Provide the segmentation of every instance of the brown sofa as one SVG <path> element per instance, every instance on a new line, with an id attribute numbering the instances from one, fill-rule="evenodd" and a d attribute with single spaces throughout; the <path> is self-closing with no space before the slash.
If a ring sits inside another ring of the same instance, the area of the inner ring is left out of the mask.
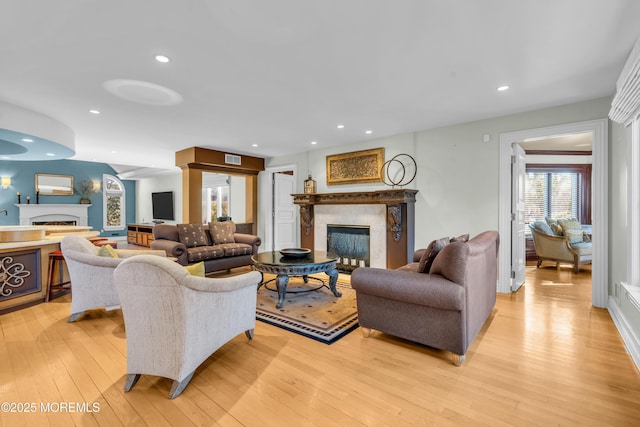
<path id="1" fill-rule="evenodd" d="M 496 299 L 497 271 L 497 254 L 499 243 L 498 231 L 485 231 L 467 242 L 460 241 L 447 244 L 436 256 L 428 274 L 417 272 L 425 249 L 415 251 L 413 262 L 396 270 L 372 268 L 358 268 L 352 273 L 351 284 L 356 293 L 359 322 L 366 338 L 373 329 L 436 348 L 451 351 L 454 364 L 459 366 L 463 361 L 467 349 L 493 310 Z"/>
<path id="2" fill-rule="evenodd" d="M 203 261 L 206 273 L 238 267 L 252 264 L 251 256 L 257 253 L 261 242 L 260 237 L 254 235 L 235 233 L 235 224 L 229 221 L 224 223 L 212 223 L 202 225 L 202 230 L 204 234 L 199 242 L 194 242 L 180 235 L 178 228 L 184 224 L 177 225 L 161 224 L 154 226 L 153 230 L 154 240 L 151 244 L 151 249 L 160 249 L 165 251 L 167 256 L 177 258 L 177 262 L 182 265 L 194 264 Z M 213 225 L 218 226 L 224 224 L 231 227 L 231 240 L 224 243 L 216 243 L 211 232 Z M 190 227 L 198 227 L 198 225 L 186 224 Z"/>

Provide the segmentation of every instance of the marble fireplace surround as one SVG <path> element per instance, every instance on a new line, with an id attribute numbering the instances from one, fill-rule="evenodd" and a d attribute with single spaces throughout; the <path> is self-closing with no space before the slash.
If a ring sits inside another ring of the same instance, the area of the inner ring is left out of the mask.
<path id="1" fill-rule="evenodd" d="M 415 218 L 415 195 L 419 190 L 396 189 L 367 192 L 333 193 L 315 193 L 293 194 L 295 204 L 300 205 L 301 246 L 326 251 L 327 224 L 344 225 L 364 225 L 370 227 L 370 266 L 380 268 L 397 268 L 409 262 L 414 250 Z"/>

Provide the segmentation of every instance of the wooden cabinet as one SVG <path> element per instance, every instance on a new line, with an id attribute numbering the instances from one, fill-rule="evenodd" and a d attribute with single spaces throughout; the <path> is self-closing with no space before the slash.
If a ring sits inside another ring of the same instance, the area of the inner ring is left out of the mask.
<path id="1" fill-rule="evenodd" d="M 149 247 L 154 239 L 153 236 L 153 224 L 127 224 L 127 243 L 142 246 Z"/>

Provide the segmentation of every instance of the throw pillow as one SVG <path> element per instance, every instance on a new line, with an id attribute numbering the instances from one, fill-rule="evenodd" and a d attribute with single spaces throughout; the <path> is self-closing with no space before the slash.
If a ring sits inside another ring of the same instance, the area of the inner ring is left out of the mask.
<path id="1" fill-rule="evenodd" d="M 234 233 L 235 231 L 235 224 L 231 221 L 227 221 L 223 222 L 210 222 L 209 227 L 210 233 L 213 240 L 214 245 L 229 243 L 235 243 Z"/>
<path id="2" fill-rule="evenodd" d="M 557 235 L 557 234 L 548 223 L 538 220 L 533 222 L 533 226 L 536 230 L 540 231 L 546 235 L 552 236 L 553 235 Z M 559 227 L 557 223 L 554 225 Z M 559 234 L 562 235 L 562 233 Z"/>
<path id="3" fill-rule="evenodd" d="M 178 224 L 177 227 L 180 242 L 189 248 L 193 247 L 204 246 L 208 246 L 208 239 L 202 224 Z"/>
<path id="4" fill-rule="evenodd" d="M 119 258 L 119 256 L 115 249 L 110 245 L 108 243 L 107 245 L 101 246 L 98 251 L 98 256 L 105 257 L 115 258 Z"/>
<path id="5" fill-rule="evenodd" d="M 194 276 L 205 277 L 205 269 L 204 262 L 199 262 L 197 263 L 185 266 L 185 268 L 188 272 L 189 274 Z"/>
<path id="6" fill-rule="evenodd" d="M 565 232 L 570 229 L 573 230 L 580 230 L 581 232 L 582 228 L 580 222 L 575 218 L 567 219 L 569 218 L 564 218 L 562 219 L 558 219 L 558 222 L 562 228 L 563 232 Z"/>
<path id="7" fill-rule="evenodd" d="M 449 237 L 445 237 L 440 239 L 432 241 L 424 252 L 419 262 L 418 268 L 418 272 L 423 273 L 429 273 L 434 260 L 438 253 L 446 246 L 450 243 Z"/>
<path id="8" fill-rule="evenodd" d="M 582 243 L 583 241 L 583 232 L 580 230 L 568 229 L 564 231 L 569 244 Z"/>
<path id="9" fill-rule="evenodd" d="M 563 234 L 562 226 L 559 223 L 557 219 L 546 217 L 545 220 L 548 225 L 552 231 L 553 234 L 557 236 L 562 236 Z"/>

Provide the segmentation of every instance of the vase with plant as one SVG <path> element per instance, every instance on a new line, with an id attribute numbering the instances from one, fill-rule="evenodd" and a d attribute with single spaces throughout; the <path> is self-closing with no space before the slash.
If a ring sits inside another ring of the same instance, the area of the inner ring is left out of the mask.
<path id="1" fill-rule="evenodd" d="M 90 195 L 97 192 L 93 182 L 89 180 L 83 180 L 77 186 L 76 190 L 81 196 L 80 200 L 80 204 L 91 204 L 91 200 L 89 199 Z"/>

